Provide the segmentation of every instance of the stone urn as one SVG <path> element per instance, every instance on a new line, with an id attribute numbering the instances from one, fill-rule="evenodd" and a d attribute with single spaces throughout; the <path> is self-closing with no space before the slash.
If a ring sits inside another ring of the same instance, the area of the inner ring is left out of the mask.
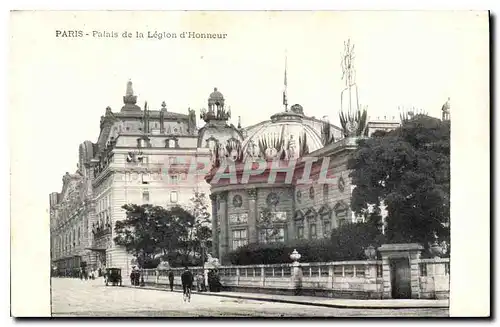
<path id="1" fill-rule="evenodd" d="M 301 256 L 297 251 L 295 248 L 294 250 L 290 255 L 290 259 L 294 262 L 298 262 L 299 259 L 300 261 Z"/>
<path id="2" fill-rule="evenodd" d="M 368 260 L 376 260 L 377 254 L 376 248 L 371 245 L 364 249 L 365 256 L 366 256 Z"/>
<path id="3" fill-rule="evenodd" d="M 435 242 L 434 242 L 429 249 L 430 254 L 435 258 L 439 258 L 444 254 L 444 250 L 442 246 L 439 243 Z"/>

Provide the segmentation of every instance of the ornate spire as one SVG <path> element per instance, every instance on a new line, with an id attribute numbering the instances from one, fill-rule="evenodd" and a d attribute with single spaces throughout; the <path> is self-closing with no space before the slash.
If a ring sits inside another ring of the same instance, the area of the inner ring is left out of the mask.
<path id="1" fill-rule="evenodd" d="M 132 82 L 130 79 L 127 83 L 126 92 L 126 94 L 123 98 L 124 105 L 125 104 L 130 104 L 135 105 L 137 101 L 137 96 L 135 96 L 133 91 Z"/>
<path id="2" fill-rule="evenodd" d="M 200 117 L 206 122 L 213 121 L 221 121 L 225 122 L 230 118 L 231 112 L 225 109 L 225 100 L 221 92 L 215 87 L 214 90 L 210 95 L 208 101 L 208 111 L 202 110 Z"/>
<path id="3" fill-rule="evenodd" d="M 124 105 L 121 110 L 122 112 L 131 111 L 141 111 L 140 107 L 136 105 L 137 101 L 137 97 L 134 93 L 131 79 L 127 82 L 126 93 L 124 97 L 123 95 L 123 99 Z"/>

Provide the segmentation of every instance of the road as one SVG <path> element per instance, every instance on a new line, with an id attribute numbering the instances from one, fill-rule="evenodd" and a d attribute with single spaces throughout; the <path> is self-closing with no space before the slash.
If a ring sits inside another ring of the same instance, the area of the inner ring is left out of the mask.
<path id="1" fill-rule="evenodd" d="M 448 316 L 448 310 L 439 308 L 427 309 L 347 309 L 321 307 L 305 305 L 246 300 L 215 296 L 210 296 L 194 293 L 190 303 L 184 303 L 181 293 L 134 288 L 105 286 L 102 279 L 88 281 L 66 278 L 52 278 L 52 312 L 54 317 L 71 317 L 76 316 L 83 317 L 87 316 L 92 317 L 325 317 L 398 316 Z"/>

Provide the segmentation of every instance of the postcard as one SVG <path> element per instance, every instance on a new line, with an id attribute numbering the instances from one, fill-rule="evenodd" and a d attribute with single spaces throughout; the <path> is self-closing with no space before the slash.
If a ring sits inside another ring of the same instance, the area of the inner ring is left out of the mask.
<path id="1" fill-rule="evenodd" d="M 476 11 L 11 11 L 10 15 L 9 68 L 9 93 L 11 169 L 11 313 L 12 317 L 310 317 L 489 317 L 489 251 L 489 13 Z"/>

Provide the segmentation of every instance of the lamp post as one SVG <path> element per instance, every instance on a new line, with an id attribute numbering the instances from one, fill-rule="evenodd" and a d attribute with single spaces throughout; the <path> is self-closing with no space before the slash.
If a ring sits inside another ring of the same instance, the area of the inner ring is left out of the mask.
<path id="1" fill-rule="evenodd" d="M 202 240 L 200 243 L 201 249 L 201 253 L 202 265 L 204 281 L 204 285 L 203 290 L 204 288 L 204 291 L 208 284 L 208 275 L 205 268 L 205 250 L 206 244 L 205 240 Z"/>

